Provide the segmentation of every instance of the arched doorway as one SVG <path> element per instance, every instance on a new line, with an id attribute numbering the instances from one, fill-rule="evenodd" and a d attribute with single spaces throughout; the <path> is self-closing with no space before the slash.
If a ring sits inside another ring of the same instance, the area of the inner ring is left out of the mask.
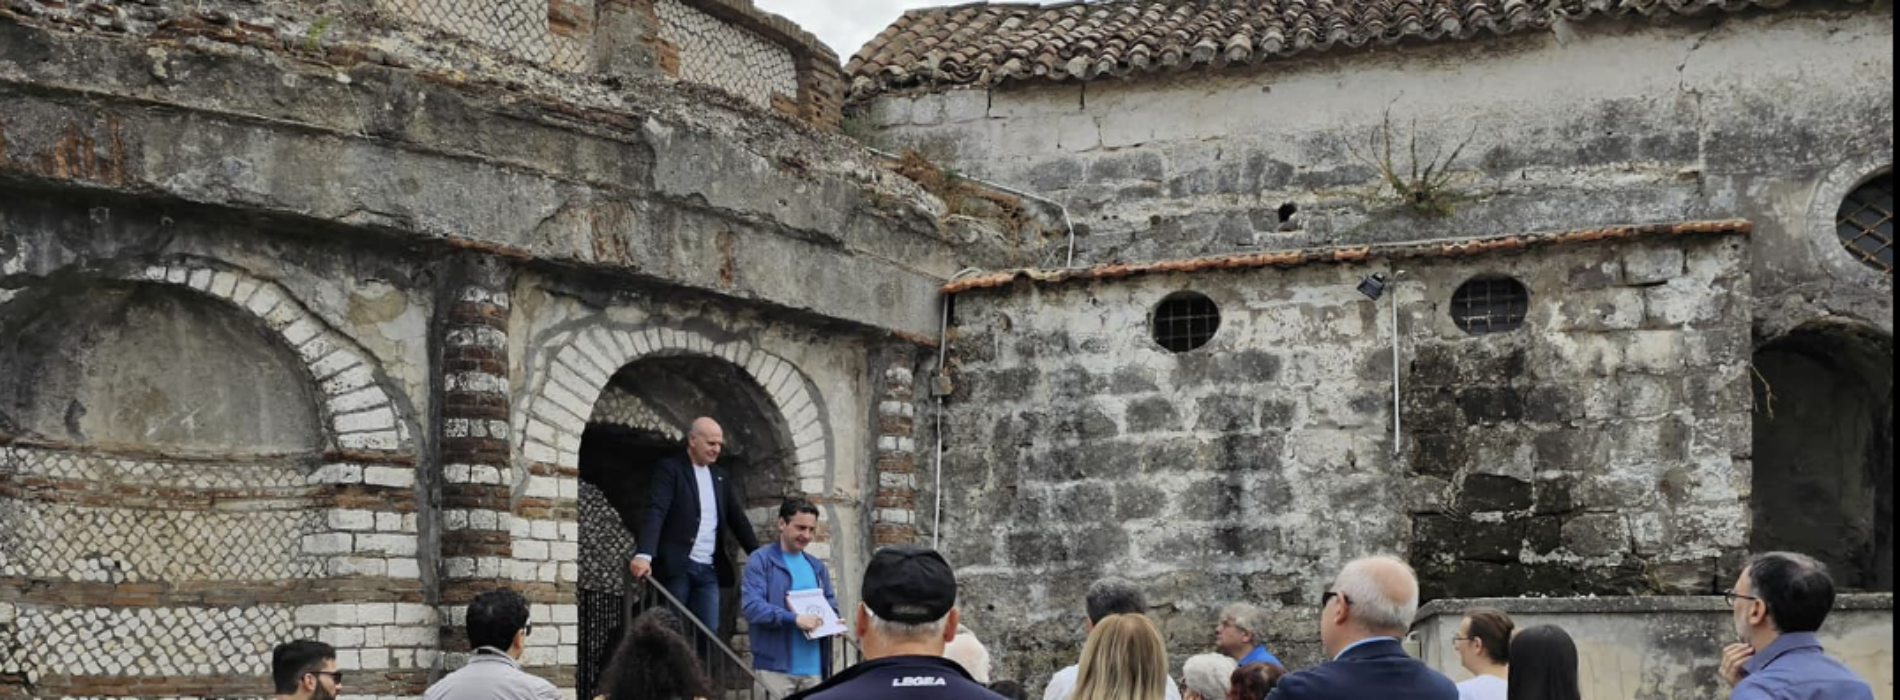
<path id="1" fill-rule="evenodd" d="M 582 627 L 580 695 L 587 698 L 598 692 L 599 669 L 625 620 L 628 587 L 625 565 L 634 547 L 638 520 L 647 506 L 652 466 L 661 460 L 683 454 L 686 429 L 697 416 L 713 417 L 725 428 L 727 445 L 719 463 L 728 469 L 762 539 L 773 536 L 769 513 L 788 494 L 796 493 L 793 444 L 787 422 L 768 395 L 740 366 L 713 356 L 670 356 L 641 359 L 617 371 L 596 403 L 581 442 L 581 589 L 579 600 Z M 719 632 L 730 641 L 738 628 L 737 590 L 725 591 Z"/>
<path id="2" fill-rule="evenodd" d="M 1892 590 L 1892 336 L 1865 328 L 1829 324 L 1804 326 L 1759 348 L 1754 361 L 1757 372 L 1754 438 L 1753 528 L 1750 548 L 1755 551 L 1790 550 L 1812 554 L 1830 565 L 1841 587 L 1856 590 Z"/>

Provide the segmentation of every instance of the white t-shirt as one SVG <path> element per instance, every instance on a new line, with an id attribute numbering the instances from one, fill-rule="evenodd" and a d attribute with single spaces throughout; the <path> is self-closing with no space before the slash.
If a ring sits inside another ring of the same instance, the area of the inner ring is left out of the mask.
<path id="1" fill-rule="evenodd" d="M 689 559 L 697 564 L 712 565 L 717 545 L 719 514 L 719 505 L 712 472 L 709 467 L 694 466 L 693 470 L 697 483 L 700 505 L 700 521 L 694 545 L 689 554 Z"/>
<path id="2" fill-rule="evenodd" d="M 1043 700 L 1068 700 L 1073 693 L 1079 676 L 1079 666 L 1070 666 L 1057 673 L 1051 680 L 1043 695 Z M 1178 684 L 1171 676 L 1167 679 L 1166 700 L 1181 700 Z"/>
<path id="3" fill-rule="evenodd" d="M 1505 680 L 1492 676 L 1480 676 L 1457 685 L 1461 700 L 1507 700 L 1508 694 L 1508 685 Z"/>

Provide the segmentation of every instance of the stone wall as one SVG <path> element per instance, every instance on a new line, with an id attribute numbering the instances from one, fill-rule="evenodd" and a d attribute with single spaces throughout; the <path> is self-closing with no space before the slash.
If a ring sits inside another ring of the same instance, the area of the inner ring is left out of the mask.
<path id="1" fill-rule="evenodd" d="M 1537 35 L 1273 61 L 1257 71 L 1208 69 L 1148 78 L 1077 83 L 1015 82 L 1000 87 L 885 96 L 855 107 L 881 127 L 877 139 L 888 148 L 913 147 L 957 171 L 1063 201 L 1076 217 L 1078 264 L 1181 258 L 1249 250 L 1497 235 L 1643 222 L 1742 217 L 1757 223 L 1757 316 L 1770 337 L 1819 317 L 1850 319 L 1892 334 L 1892 275 L 1867 269 L 1841 248 L 1833 223 L 1847 192 L 1893 165 L 1892 8 L 1819 3 L 1670 23 L 1591 20 Z M 1375 146 L 1384 114 L 1392 118 L 1395 169 L 1410 173 L 1415 139 L 1424 165 L 1470 141 L 1452 168 L 1454 216 L 1417 217 L 1380 184 Z"/>
<path id="2" fill-rule="evenodd" d="M 1582 660 L 1583 697 L 1640 700 L 1718 700 L 1728 696 L 1717 674 L 1722 647 L 1734 636 L 1731 608 L 1719 598 L 1601 598 L 1593 599 L 1553 599 L 1443 600 L 1422 609 L 1414 635 L 1422 659 L 1437 670 L 1461 681 L 1472 677 L 1461 665 L 1450 639 L 1458 633 L 1464 611 L 1474 607 L 1494 607 L 1510 612 L 1520 629 L 1541 624 L 1559 625 L 1577 641 Z M 1873 687 L 1876 700 L 1894 699 L 1893 601 L 1891 595 L 1842 596 L 1821 635 L 1830 654 L 1846 663 Z"/>
<path id="3" fill-rule="evenodd" d="M 636 98 L 646 91 L 640 83 L 679 80 L 723 91 L 732 99 L 720 99 L 835 131 L 840 125 L 844 83 L 837 56 L 824 43 L 789 20 L 760 10 L 749 0 L 376 0 L 357 3 L 334 0 L 147 0 L 141 2 L 80 4 L 47 0 L 22 0 L 9 4 L 7 11 L 78 27 L 135 35 L 154 33 L 235 43 L 267 51 L 297 54 L 340 69 L 366 62 L 432 69 L 466 75 L 504 75 L 519 85 L 540 78 Z"/>
<path id="4" fill-rule="evenodd" d="M 1092 579 L 1113 573 L 1144 583 L 1175 653 L 1206 650 L 1220 607 L 1244 599 L 1273 609 L 1270 645 L 1296 666 L 1318 661 L 1313 611 L 1329 578 L 1352 557 L 1382 552 L 1410 556 L 1436 596 L 1476 586 L 1514 586 L 1526 593 L 1701 592 L 1734 567 L 1720 555 L 1744 546 L 1747 515 L 1747 258 L 1744 238 L 1679 236 L 1549 246 L 1525 253 L 1398 259 L 1234 271 L 1216 261 L 1197 272 L 1045 283 L 1025 282 L 957 295 L 952 348 L 956 387 L 945 428 L 943 542 L 966 585 L 964 602 L 972 626 L 994 642 L 1005 676 L 1039 680 L 1076 657 L 1083 638 L 1080 594 Z M 1451 320 L 1453 292 L 1472 278 L 1515 277 L 1531 289 L 1526 325 L 1516 332 L 1470 337 Z M 1183 290 L 1204 294 L 1221 308 L 1220 329 L 1202 349 L 1174 355 L 1151 340 L 1149 320 L 1163 299 Z M 1393 303 L 1398 304 L 1405 449 L 1394 456 L 1391 348 Z M 1381 304 L 1354 290 L 1369 273 L 1403 270 Z M 1434 451 L 1441 435 L 1457 435 L 1470 460 Z M 1558 450 L 1550 435 L 1581 446 Z"/>
<path id="5" fill-rule="evenodd" d="M 871 538 L 866 490 L 879 440 L 902 428 L 872 424 L 888 363 L 937 327 L 937 286 L 960 264 L 921 190 L 839 143 L 712 95 L 633 80 L 639 99 L 515 66 L 469 61 L 452 46 L 415 53 L 395 35 L 381 61 L 306 62 L 302 44 L 269 44 L 252 15 L 173 22 L 166 31 L 197 32 L 175 43 L 148 16 L 106 33 L 60 8 L 17 2 L 0 9 L 0 602 L 0 694 L 9 697 L 261 697 L 268 648 L 293 637 L 318 637 L 341 647 L 353 698 L 413 698 L 467 653 L 462 616 L 469 598 L 499 586 L 526 593 L 537 628 L 525 661 L 530 670 L 571 688 L 579 680 L 582 444 L 596 407 L 626 404 L 610 387 L 645 393 L 626 421 L 728 410 L 736 454 L 749 459 L 747 492 L 763 530 L 766 504 L 789 494 L 817 496 L 826 506 L 824 554 L 843 580 L 856 578 Z M 138 644 L 96 643 L 105 621 L 140 633 Z M 819 279 L 782 264 L 790 258 L 835 272 Z"/>

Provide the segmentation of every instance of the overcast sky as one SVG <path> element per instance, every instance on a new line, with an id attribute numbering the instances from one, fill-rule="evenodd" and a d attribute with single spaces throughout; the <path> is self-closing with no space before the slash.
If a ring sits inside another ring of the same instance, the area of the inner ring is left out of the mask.
<path id="1" fill-rule="evenodd" d="M 753 0 L 760 8 L 786 17 L 819 37 L 834 49 L 845 62 L 860 48 L 893 22 L 907 8 L 956 5 L 969 0 Z"/>

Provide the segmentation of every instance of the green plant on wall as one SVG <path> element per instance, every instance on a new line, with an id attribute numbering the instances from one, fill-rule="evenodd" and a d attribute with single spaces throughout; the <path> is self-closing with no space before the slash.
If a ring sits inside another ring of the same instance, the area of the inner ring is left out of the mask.
<path id="1" fill-rule="evenodd" d="M 1415 119 L 1411 124 L 1402 149 L 1391 112 L 1388 108 L 1381 124 L 1363 145 L 1348 139 L 1347 148 L 1353 157 L 1380 173 L 1381 182 L 1378 191 L 1380 197 L 1392 196 L 1407 210 L 1420 216 L 1443 217 L 1454 215 L 1459 204 L 1469 200 L 1470 196 L 1458 188 L 1462 178 L 1454 169 L 1458 160 L 1476 137 L 1477 127 L 1446 156 L 1439 147 L 1428 156 L 1422 154 Z M 1410 162 L 1401 165 L 1399 161 L 1402 155 Z"/>
<path id="2" fill-rule="evenodd" d="M 312 52 L 320 51 L 322 39 L 326 36 L 332 27 L 336 18 L 334 15 L 326 15 L 317 19 L 308 30 L 305 37 L 305 49 Z"/>

